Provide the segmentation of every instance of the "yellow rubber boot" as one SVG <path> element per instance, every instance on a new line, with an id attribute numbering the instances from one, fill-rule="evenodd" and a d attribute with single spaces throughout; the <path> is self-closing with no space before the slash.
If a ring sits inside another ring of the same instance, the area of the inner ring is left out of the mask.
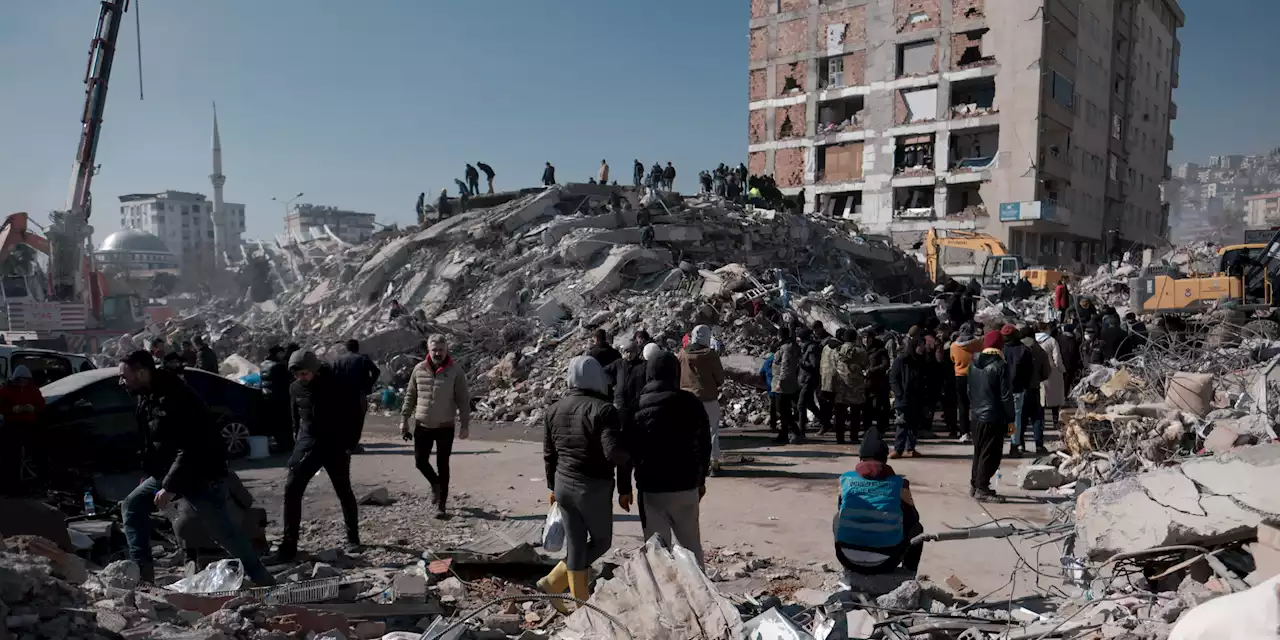
<path id="1" fill-rule="evenodd" d="M 588 590 L 588 571 L 584 570 L 582 571 L 569 571 L 568 575 L 570 594 L 575 598 L 579 600 L 585 601 L 590 598 L 590 594 Z"/>
<path id="2" fill-rule="evenodd" d="M 560 562 L 545 576 L 536 582 L 536 587 L 542 592 L 548 594 L 562 594 L 568 591 L 570 587 L 569 573 L 564 562 Z M 551 599 L 552 606 L 562 613 L 570 613 L 567 601 L 559 599 Z"/>

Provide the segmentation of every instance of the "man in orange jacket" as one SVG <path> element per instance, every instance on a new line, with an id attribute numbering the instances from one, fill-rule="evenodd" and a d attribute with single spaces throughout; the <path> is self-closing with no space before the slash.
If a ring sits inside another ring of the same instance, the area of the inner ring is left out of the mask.
<path id="1" fill-rule="evenodd" d="M 956 399 L 961 440 L 972 437 L 971 416 L 971 405 L 968 387 L 968 369 L 975 355 L 981 351 L 983 347 L 982 340 L 974 336 L 974 328 L 972 323 L 966 323 L 961 326 L 958 336 L 951 343 L 949 351 L 950 359 L 954 367 Z"/>

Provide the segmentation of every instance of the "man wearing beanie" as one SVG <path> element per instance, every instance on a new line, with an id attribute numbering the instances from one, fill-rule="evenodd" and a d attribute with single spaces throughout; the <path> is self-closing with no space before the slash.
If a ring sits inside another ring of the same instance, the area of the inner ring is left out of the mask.
<path id="1" fill-rule="evenodd" d="M 1002 333 L 992 330 L 983 337 L 983 349 L 973 360 L 967 372 L 968 393 L 972 407 L 974 454 L 972 462 L 970 495 L 982 502 L 1004 502 L 989 485 L 1001 462 L 1004 437 L 1014 419 L 1014 393 L 1010 369 L 1005 360 L 1007 349 Z"/>
<path id="2" fill-rule="evenodd" d="M 300 532 L 302 498 L 311 479 L 322 469 L 326 472 L 341 505 L 348 545 L 359 546 L 358 510 L 350 479 L 350 456 L 359 438 L 359 424 L 351 418 L 349 397 L 330 365 L 321 362 L 313 352 L 300 350 L 289 355 L 288 368 L 295 378 L 289 388 L 291 417 L 297 442 L 289 462 L 284 494 L 283 536 L 273 561 L 277 563 L 289 562 L 296 556 Z"/>
<path id="3" fill-rule="evenodd" d="M 894 571 L 900 564 L 905 570 L 914 571 L 918 568 L 923 545 L 910 546 L 910 540 L 923 532 L 919 513 L 914 504 L 908 481 L 887 464 L 889 451 L 878 430 L 873 428 L 865 434 L 859 450 L 860 461 L 853 470 L 840 476 L 840 495 L 834 524 L 836 557 L 848 571 L 861 574 L 879 574 Z"/>
<path id="4" fill-rule="evenodd" d="M 1014 401 L 1014 411 L 1011 422 L 1015 423 L 1015 430 L 1020 429 L 1019 421 L 1022 417 L 1018 415 L 1027 393 L 1035 386 L 1035 363 L 1033 353 L 1021 340 L 1021 334 L 1014 325 L 1005 324 L 1000 331 L 1003 347 L 1003 354 L 1011 384 Z M 1011 442 L 1010 457 L 1021 457 L 1021 439 L 1019 438 Z"/>

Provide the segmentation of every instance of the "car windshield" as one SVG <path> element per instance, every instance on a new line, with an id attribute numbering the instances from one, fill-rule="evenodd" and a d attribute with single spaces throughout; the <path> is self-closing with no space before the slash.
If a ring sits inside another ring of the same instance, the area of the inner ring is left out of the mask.
<path id="1" fill-rule="evenodd" d="M 17 366 L 24 366 L 29 369 L 37 386 L 43 386 L 49 383 L 69 376 L 74 372 L 70 360 L 63 356 L 48 354 L 15 353 L 11 359 L 10 371 L 16 370 Z"/>

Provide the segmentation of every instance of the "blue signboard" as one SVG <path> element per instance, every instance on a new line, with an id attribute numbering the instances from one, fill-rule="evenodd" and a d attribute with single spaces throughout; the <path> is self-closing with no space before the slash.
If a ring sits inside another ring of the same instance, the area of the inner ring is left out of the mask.
<path id="1" fill-rule="evenodd" d="M 1021 215 L 1021 202 L 1000 203 L 999 214 L 999 218 L 1002 222 L 1009 221 L 1016 221 L 1020 219 Z"/>

